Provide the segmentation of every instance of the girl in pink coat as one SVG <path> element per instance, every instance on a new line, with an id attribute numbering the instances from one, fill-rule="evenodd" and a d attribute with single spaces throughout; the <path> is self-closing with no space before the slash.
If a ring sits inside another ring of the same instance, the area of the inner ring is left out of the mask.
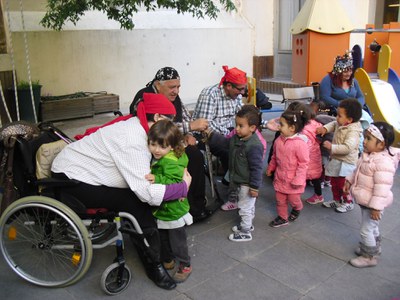
<path id="1" fill-rule="evenodd" d="M 384 122 L 377 122 L 371 124 L 364 132 L 364 140 L 363 144 L 364 152 L 357 162 L 357 166 L 353 173 L 346 177 L 346 182 L 343 189 L 344 194 L 351 193 L 355 200 L 360 205 L 362 216 L 362 221 L 360 233 L 361 237 L 360 247 L 356 251 L 357 257 L 350 260 L 350 264 L 356 267 L 371 267 L 377 264 L 377 257 L 381 252 L 380 241 L 379 224 L 384 208 L 390 205 L 393 200 L 393 195 L 391 191 L 393 180 L 400 158 L 400 150 L 390 147 L 394 140 L 394 130 L 392 126 Z"/>
<path id="2" fill-rule="evenodd" d="M 309 162 L 306 180 L 310 180 L 314 188 L 314 194 L 306 200 L 307 203 L 312 204 L 316 204 L 320 203 L 324 201 L 322 194 L 321 184 L 322 166 L 322 157 L 320 147 L 320 143 L 317 137 L 316 129 L 322 126 L 322 124 L 315 120 L 315 113 L 311 109 L 312 108 L 306 107 L 310 109 L 310 113 L 311 118 L 302 131 L 302 134 L 306 135 L 308 139 L 307 143 L 309 148 Z"/>
<path id="3" fill-rule="evenodd" d="M 300 195 L 304 192 L 306 181 L 306 177 L 309 160 L 309 152 L 307 144 L 307 137 L 300 133 L 308 119 L 306 112 L 302 110 L 291 110 L 287 109 L 280 117 L 280 135 L 276 140 L 273 146 L 273 154 L 267 169 L 267 176 L 271 176 L 274 172 L 274 179 L 273 184 L 276 192 L 277 210 L 278 215 L 269 225 L 272 227 L 279 227 L 287 225 L 289 221 L 295 221 L 298 217 L 303 207 Z M 288 215 L 288 203 L 292 208 L 290 215 Z"/>

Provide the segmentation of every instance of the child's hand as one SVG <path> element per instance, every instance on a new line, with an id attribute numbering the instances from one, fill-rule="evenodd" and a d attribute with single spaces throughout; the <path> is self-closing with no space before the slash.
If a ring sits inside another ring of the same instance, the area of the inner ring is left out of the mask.
<path id="1" fill-rule="evenodd" d="M 179 198 L 180 203 L 181 202 L 185 200 L 185 198 L 183 197 L 181 198 Z"/>
<path id="2" fill-rule="evenodd" d="M 343 187 L 343 193 L 345 194 L 349 194 L 350 189 L 351 185 L 350 182 L 346 181 Z"/>
<path id="3" fill-rule="evenodd" d="M 249 192 L 251 197 L 256 197 L 254 198 L 258 197 L 258 191 L 250 190 L 250 192 Z"/>
<path id="4" fill-rule="evenodd" d="M 316 133 L 322 135 L 320 136 L 324 136 L 327 132 L 327 129 L 325 127 L 321 126 L 322 127 L 318 127 L 316 130 Z"/>
<path id="5" fill-rule="evenodd" d="M 333 149 L 332 148 L 332 143 L 328 141 L 324 141 L 322 145 L 324 145 L 322 146 L 329 150 Z"/>
<path id="6" fill-rule="evenodd" d="M 154 183 L 155 181 L 155 175 L 151 174 L 147 174 L 146 176 L 145 174 L 145 179 L 149 181 L 150 183 Z"/>
<path id="7" fill-rule="evenodd" d="M 186 145 L 196 145 L 197 143 L 197 141 L 195 137 L 189 134 L 188 134 L 186 135 L 185 136 L 185 141 Z"/>
<path id="8" fill-rule="evenodd" d="M 370 209 L 370 215 L 371 219 L 377 221 L 381 219 L 381 211 L 373 209 Z"/>
<path id="9" fill-rule="evenodd" d="M 271 177 L 273 172 L 269 170 L 267 170 L 266 175 L 266 176 Z"/>

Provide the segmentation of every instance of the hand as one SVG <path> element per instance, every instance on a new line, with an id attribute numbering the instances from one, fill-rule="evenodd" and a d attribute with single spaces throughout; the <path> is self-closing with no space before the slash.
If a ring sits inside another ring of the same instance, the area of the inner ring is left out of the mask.
<path id="1" fill-rule="evenodd" d="M 250 190 L 250 192 L 249 192 L 251 197 L 253 197 L 257 198 L 258 196 L 258 191 Z"/>
<path id="2" fill-rule="evenodd" d="M 350 189 L 351 185 L 350 182 L 346 181 L 343 187 L 343 194 L 349 194 Z"/>
<path id="3" fill-rule="evenodd" d="M 370 215 L 371 219 L 377 221 L 381 219 L 381 211 L 373 209 L 370 209 Z"/>
<path id="4" fill-rule="evenodd" d="M 267 170 L 266 175 L 269 177 L 271 177 L 273 172 L 269 170 Z"/>
<path id="5" fill-rule="evenodd" d="M 150 183 L 154 183 L 155 179 L 155 175 L 151 174 L 147 174 L 146 176 L 145 174 L 145 179 L 149 181 Z"/>
<path id="6" fill-rule="evenodd" d="M 322 145 L 324 145 L 322 146 L 329 150 L 333 149 L 332 148 L 332 143 L 328 141 L 324 141 Z"/>
<path id="7" fill-rule="evenodd" d="M 197 144 L 198 143 L 195 137 L 190 134 L 186 134 L 188 135 L 185 135 L 185 141 L 186 145 L 192 145 L 192 146 Z"/>
<path id="8" fill-rule="evenodd" d="M 184 171 L 183 177 L 183 181 L 186 183 L 187 187 L 188 191 L 192 180 L 192 178 L 190 174 L 187 170 L 187 168 L 185 168 Z"/>
<path id="9" fill-rule="evenodd" d="M 203 118 L 200 118 L 195 120 L 191 122 L 190 123 L 190 130 L 193 131 L 203 131 L 207 129 L 208 127 L 208 120 Z"/>
<path id="10" fill-rule="evenodd" d="M 322 127 L 318 127 L 316 130 L 316 133 L 322 135 L 320 136 L 324 136 L 327 132 L 327 129 L 325 127 L 321 126 Z"/>

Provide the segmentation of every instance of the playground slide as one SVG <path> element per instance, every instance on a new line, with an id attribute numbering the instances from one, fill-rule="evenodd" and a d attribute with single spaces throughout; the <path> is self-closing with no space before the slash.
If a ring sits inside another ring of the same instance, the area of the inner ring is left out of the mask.
<path id="1" fill-rule="evenodd" d="M 374 79 L 371 80 L 368 74 L 363 68 L 360 68 L 355 71 L 355 76 L 365 97 L 366 102 L 372 114 L 373 121 L 384 121 L 392 125 L 395 130 L 395 140 L 393 146 L 400 148 L 400 102 L 392 85 L 384 80 Z"/>
<path id="2" fill-rule="evenodd" d="M 388 81 L 393 87 L 397 96 L 397 97 L 400 102 L 400 79 L 399 77 L 393 69 L 389 68 Z"/>

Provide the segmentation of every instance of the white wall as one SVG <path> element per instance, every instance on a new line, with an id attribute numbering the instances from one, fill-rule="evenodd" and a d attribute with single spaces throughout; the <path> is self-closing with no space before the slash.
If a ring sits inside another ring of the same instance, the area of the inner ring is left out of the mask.
<path id="1" fill-rule="evenodd" d="M 25 27 L 28 43 L 32 79 L 39 80 L 43 85 L 42 94 L 58 95 L 84 91 L 95 92 L 104 90 L 120 95 L 121 109 L 126 112 L 135 93 L 152 79 L 158 69 L 165 66 L 175 67 L 180 72 L 182 85 L 180 95 L 185 103 L 194 103 L 202 88 L 218 82 L 223 74 L 222 65 L 241 68 L 251 75 L 253 67 L 252 62 L 253 56 L 273 55 L 274 43 L 273 35 L 275 23 L 274 16 L 274 8 L 275 0 L 236 0 L 238 12 L 229 14 L 224 12 L 215 20 L 193 18 L 189 15 L 178 15 L 175 11 L 163 10 L 152 12 L 139 12 L 132 17 L 136 26 L 133 31 L 119 30 L 119 24 L 110 21 L 100 13 L 89 13 L 75 26 L 69 24 L 60 32 L 51 31 L 39 26 L 39 20 L 43 17 L 46 0 L 23 0 Z M 19 1 L 10 1 L 10 9 L 13 45 L 18 79 L 27 79 L 27 63 L 25 58 L 23 32 L 19 8 Z M 341 0 L 356 28 L 364 28 L 371 16 L 371 5 L 366 4 L 377 0 Z M 363 34 L 351 34 L 351 44 L 365 45 Z M 10 66 L 10 55 L 0 56 L 0 66 Z"/>
<path id="2" fill-rule="evenodd" d="M 28 43 L 31 74 L 33 80 L 39 79 L 43 86 L 41 95 L 58 95 L 84 91 L 95 92 L 104 90 L 120 95 L 121 110 L 126 111 L 135 93 L 153 78 L 158 69 L 165 66 L 175 67 L 181 75 L 181 97 L 185 103 L 195 103 L 202 88 L 218 82 L 223 75 L 222 65 L 235 66 L 252 75 L 252 60 L 254 53 L 254 35 L 250 24 L 237 13 L 230 14 L 224 13 L 216 20 L 203 19 L 199 20 L 188 15 L 177 15 L 174 11 L 140 12 L 133 17 L 136 26 L 133 31 L 120 30 L 118 24 L 109 21 L 99 13 L 88 14 L 76 27 L 69 25 L 61 32 L 50 31 L 41 27 L 38 23 L 44 13 L 31 11 L 24 13 L 25 27 Z M 24 46 L 23 30 L 19 11 L 11 11 L 11 21 L 13 45 L 18 79 L 27 79 L 27 67 Z"/>

